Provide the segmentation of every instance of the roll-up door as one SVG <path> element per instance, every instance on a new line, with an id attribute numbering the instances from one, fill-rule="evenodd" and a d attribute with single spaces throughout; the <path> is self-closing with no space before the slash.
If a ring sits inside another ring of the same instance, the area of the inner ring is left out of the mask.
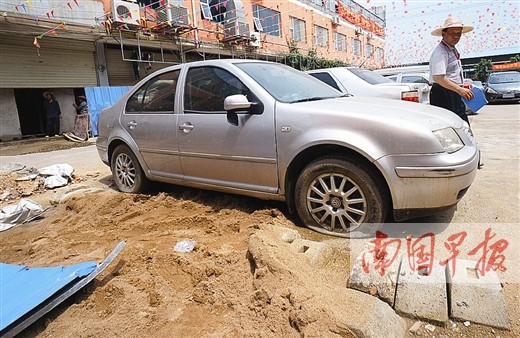
<path id="1" fill-rule="evenodd" d="M 33 44 L 34 36 L 10 36 L 0 35 L 1 42 L 0 47 L 0 88 L 73 88 L 89 86 L 94 86 L 98 84 L 95 65 L 94 50 L 94 43 L 90 41 L 82 41 L 46 36 L 39 41 L 41 48 L 36 48 Z"/>
<path id="2" fill-rule="evenodd" d="M 171 51 L 164 49 L 162 55 L 160 50 L 155 50 L 141 49 L 141 55 L 142 62 L 129 61 L 137 59 L 137 54 L 134 54 L 134 50 L 125 48 L 122 55 L 121 49 L 119 45 L 106 45 L 105 52 L 109 82 L 109 86 L 126 86 L 133 85 L 143 78 L 159 69 L 170 66 L 178 62 L 178 58 Z M 152 62 L 143 61 L 147 57 L 151 58 Z M 134 68 L 138 65 L 139 69 Z"/>

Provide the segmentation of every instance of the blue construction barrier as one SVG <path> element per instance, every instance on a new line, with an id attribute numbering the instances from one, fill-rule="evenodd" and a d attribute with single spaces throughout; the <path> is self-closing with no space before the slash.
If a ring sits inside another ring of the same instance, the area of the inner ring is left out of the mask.
<path id="1" fill-rule="evenodd" d="M 85 92 L 89 109 L 90 120 L 91 124 L 92 135 L 97 137 L 97 126 L 99 115 L 102 109 L 106 108 L 112 105 L 123 96 L 126 92 L 132 88 L 131 86 L 122 86 L 112 87 L 106 86 L 104 87 L 85 87 Z"/>

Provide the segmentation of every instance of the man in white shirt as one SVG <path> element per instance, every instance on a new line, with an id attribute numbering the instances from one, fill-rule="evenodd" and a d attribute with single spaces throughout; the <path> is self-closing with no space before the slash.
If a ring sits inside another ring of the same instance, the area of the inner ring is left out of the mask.
<path id="1" fill-rule="evenodd" d="M 433 85 L 430 94 L 430 104 L 447 109 L 453 112 L 469 124 L 469 121 L 465 112 L 465 106 L 461 97 L 470 100 L 475 97 L 472 91 L 463 87 L 463 71 L 460 59 L 460 55 L 455 47 L 463 34 L 473 30 L 474 27 L 463 25 L 458 18 L 450 17 L 445 22 L 443 26 L 439 27 L 431 33 L 435 36 L 442 36 L 442 40 L 433 51 L 430 57 L 429 67 L 430 71 L 430 81 Z"/>

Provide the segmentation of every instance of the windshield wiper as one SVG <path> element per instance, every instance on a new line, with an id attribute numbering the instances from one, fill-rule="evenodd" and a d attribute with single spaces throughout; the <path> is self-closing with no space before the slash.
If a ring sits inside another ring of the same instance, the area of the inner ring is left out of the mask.
<path id="1" fill-rule="evenodd" d="M 304 102 L 317 101 L 327 99 L 334 98 L 336 97 L 311 97 L 309 98 L 305 98 L 297 100 L 290 102 L 291 103 L 299 103 Z"/>

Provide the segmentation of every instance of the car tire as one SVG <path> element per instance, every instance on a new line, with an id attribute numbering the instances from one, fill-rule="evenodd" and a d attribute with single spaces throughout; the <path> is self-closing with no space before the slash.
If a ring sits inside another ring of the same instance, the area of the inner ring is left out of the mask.
<path id="1" fill-rule="evenodd" d="M 389 202 L 387 190 L 379 188 L 387 186 L 375 174 L 360 162 L 339 157 L 323 157 L 312 162 L 305 167 L 297 179 L 295 190 L 295 204 L 298 215 L 306 227 L 321 233 L 342 237 L 355 238 L 362 238 L 374 235 L 381 227 L 386 218 Z"/>
<path id="2" fill-rule="evenodd" d="M 129 147 L 125 145 L 120 145 L 115 148 L 111 161 L 111 169 L 114 181 L 117 187 L 121 192 L 130 193 L 139 193 L 145 191 L 148 186 L 148 181 L 141 166 L 136 157 Z"/>

